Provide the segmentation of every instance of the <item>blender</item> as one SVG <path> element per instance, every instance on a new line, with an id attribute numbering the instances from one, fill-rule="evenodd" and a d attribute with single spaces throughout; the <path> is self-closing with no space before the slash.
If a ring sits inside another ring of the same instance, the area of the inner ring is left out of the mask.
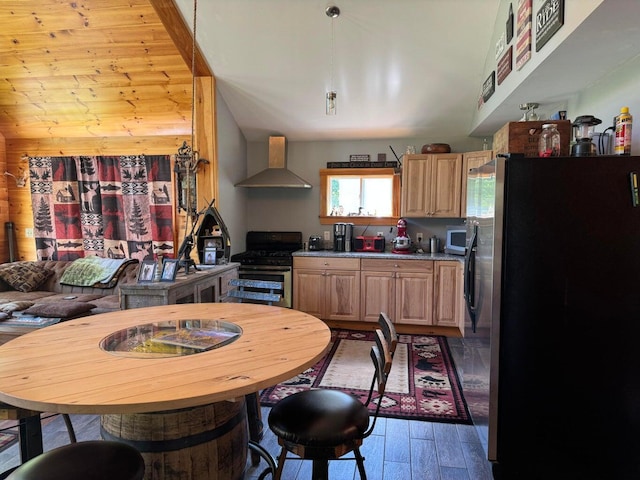
<path id="1" fill-rule="evenodd" d="M 594 127 L 602 123 L 601 120 L 591 115 L 584 115 L 576 118 L 572 126 L 574 130 L 575 143 L 572 147 L 571 156 L 595 156 L 597 152 L 596 146 L 591 142 L 594 135 Z"/>

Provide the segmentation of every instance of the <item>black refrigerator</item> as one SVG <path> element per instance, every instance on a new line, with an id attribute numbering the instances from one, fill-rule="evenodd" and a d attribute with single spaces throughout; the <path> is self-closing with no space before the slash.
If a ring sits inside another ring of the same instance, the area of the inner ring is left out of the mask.
<path id="1" fill-rule="evenodd" d="M 496 479 L 640 479 L 640 202 L 637 191 L 640 172 L 640 157 L 500 158 L 469 172 L 468 187 L 467 251 L 465 259 L 465 296 L 467 312 L 461 373 L 473 420 L 484 443 Z"/>

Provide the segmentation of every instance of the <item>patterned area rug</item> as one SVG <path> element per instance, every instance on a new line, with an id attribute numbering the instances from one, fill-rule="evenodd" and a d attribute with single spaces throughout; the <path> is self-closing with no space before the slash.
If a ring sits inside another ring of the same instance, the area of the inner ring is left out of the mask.
<path id="1" fill-rule="evenodd" d="M 380 412 L 381 416 L 437 422 L 471 424 L 470 417 L 446 338 L 441 336 L 400 335 L 387 388 Z M 342 389 L 365 401 L 373 374 L 373 366 L 369 354 L 373 339 L 373 332 L 341 330 L 332 330 L 332 346 L 327 356 L 305 372 L 285 382 L 264 390 L 261 394 L 261 405 L 272 406 L 279 400 L 298 391 L 314 388 Z"/>
<path id="2" fill-rule="evenodd" d="M 8 432 L 0 432 L 0 452 L 11 446 L 18 441 L 18 434 L 16 433 Z"/>

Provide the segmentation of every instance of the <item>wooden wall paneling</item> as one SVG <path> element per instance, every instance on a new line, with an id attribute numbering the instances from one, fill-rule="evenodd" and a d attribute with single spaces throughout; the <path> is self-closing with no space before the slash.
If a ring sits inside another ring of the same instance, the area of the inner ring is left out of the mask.
<path id="1" fill-rule="evenodd" d="M 9 257 L 8 239 L 6 238 L 4 226 L 6 222 L 10 221 L 9 210 L 9 195 L 8 190 L 10 177 L 2 175 L 2 180 L 0 183 L 0 228 L 2 228 L 2 232 L 0 235 L 0 253 L 2 256 L 0 262 L 6 262 Z M 4 136 L 0 133 L 0 174 L 4 173 L 7 169 L 6 144 Z"/>

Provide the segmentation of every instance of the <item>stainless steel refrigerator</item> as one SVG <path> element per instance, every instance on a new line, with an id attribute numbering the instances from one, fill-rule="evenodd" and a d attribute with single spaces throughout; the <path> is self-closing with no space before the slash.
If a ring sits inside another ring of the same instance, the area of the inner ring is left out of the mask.
<path id="1" fill-rule="evenodd" d="M 464 391 L 477 429 L 483 439 L 497 479 L 640 479 L 640 208 L 637 189 L 640 172 L 640 157 L 597 157 L 519 158 L 500 158 L 469 173 L 468 184 L 467 254 L 465 260 L 465 295 L 468 313 L 461 370 Z"/>

